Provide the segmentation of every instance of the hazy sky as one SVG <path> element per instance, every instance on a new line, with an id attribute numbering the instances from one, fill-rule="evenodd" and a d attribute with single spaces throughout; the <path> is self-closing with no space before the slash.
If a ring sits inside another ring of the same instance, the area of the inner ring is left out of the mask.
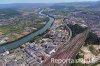
<path id="1" fill-rule="evenodd" d="M 98 0 L 0 0 L 0 4 L 11 3 L 54 3 L 67 2 L 74 2 L 87 1 L 100 1 Z"/>

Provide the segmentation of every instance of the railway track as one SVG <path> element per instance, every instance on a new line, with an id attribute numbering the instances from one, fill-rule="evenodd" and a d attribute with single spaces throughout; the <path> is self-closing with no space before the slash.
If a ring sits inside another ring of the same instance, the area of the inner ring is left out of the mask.
<path id="1" fill-rule="evenodd" d="M 84 32 L 79 34 L 73 38 L 73 39 L 67 42 L 66 42 L 60 47 L 59 48 L 57 51 L 58 52 L 53 53 L 55 54 L 53 55 L 42 64 L 42 66 L 55 66 L 53 65 L 58 66 L 68 66 L 71 64 L 69 62 L 65 63 L 51 63 L 51 58 L 58 59 L 73 59 L 76 55 L 80 49 L 82 45 L 83 45 L 89 31 L 90 30 L 88 30 L 84 31 Z"/>

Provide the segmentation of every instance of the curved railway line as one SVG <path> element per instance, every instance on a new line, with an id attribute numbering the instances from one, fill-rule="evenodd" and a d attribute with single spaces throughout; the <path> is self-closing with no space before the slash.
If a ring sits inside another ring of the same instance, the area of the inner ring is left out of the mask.
<path id="1" fill-rule="evenodd" d="M 69 40 L 64 43 L 65 44 L 60 45 L 60 46 L 56 52 L 49 58 L 44 62 L 43 62 L 42 66 L 68 66 L 71 64 L 69 62 L 65 63 L 51 63 L 51 59 L 54 58 L 55 59 L 59 59 L 57 60 L 62 59 L 62 60 L 65 59 L 73 59 L 76 55 L 84 43 L 84 41 L 85 41 L 89 31 L 88 29 L 83 32 L 77 35 L 73 38 L 71 38 L 72 33 L 71 33 L 69 38 L 71 39 L 67 39 Z M 70 29 L 67 25 L 65 26 L 69 29 Z M 72 31 L 70 30 L 69 30 L 70 32 Z"/>

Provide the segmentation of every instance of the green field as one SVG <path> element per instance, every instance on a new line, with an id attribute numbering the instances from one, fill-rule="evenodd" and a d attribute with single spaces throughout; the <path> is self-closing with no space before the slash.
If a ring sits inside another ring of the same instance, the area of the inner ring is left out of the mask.
<path id="1" fill-rule="evenodd" d="M 30 33 L 31 32 L 36 30 L 40 28 L 45 24 L 46 24 L 46 21 L 47 23 L 49 19 L 46 17 L 39 17 L 39 15 L 34 13 L 34 10 L 31 10 L 31 13 L 29 9 L 29 12 L 25 11 L 20 11 L 13 9 L 0 9 L 0 19 L 6 20 L 5 23 L 7 22 L 7 25 L 1 25 L 0 28 L 0 34 L 1 32 L 0 36 L 3 36 L 4 34 L 4 36 L 9 38 L 9 40 L 15 39 L 14 40 L 25 35 Z M 9 20 L 10 18 L 15 18 L 15 20 L 11 20 L 14 22 L 12 23 L 11 21 L 11 24 Z"/>

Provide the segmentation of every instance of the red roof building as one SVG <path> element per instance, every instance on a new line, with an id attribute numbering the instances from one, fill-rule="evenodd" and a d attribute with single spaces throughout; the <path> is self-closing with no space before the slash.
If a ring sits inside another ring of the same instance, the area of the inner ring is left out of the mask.
<path id="1" fill-rule="evenodd" d="M 100 31 L 95 31 L 95 33 L 99 38 L 100 36 Z"/>

